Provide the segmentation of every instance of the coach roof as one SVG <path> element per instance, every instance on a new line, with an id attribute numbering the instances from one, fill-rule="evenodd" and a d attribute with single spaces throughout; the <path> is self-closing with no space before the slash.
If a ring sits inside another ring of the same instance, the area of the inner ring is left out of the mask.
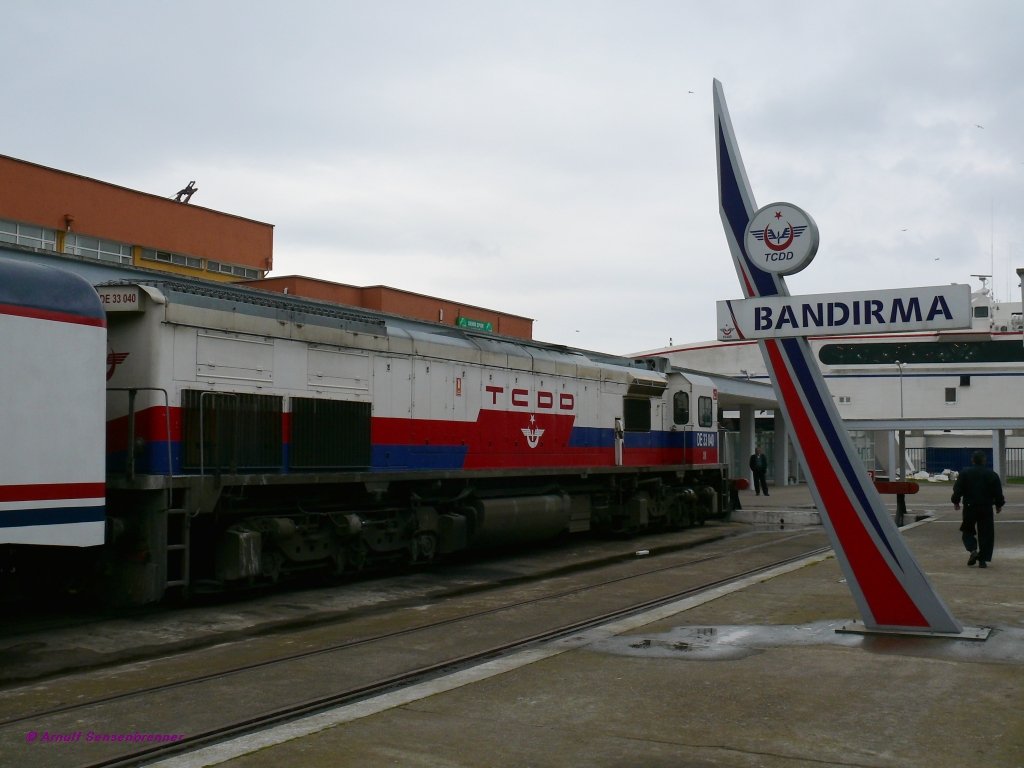
<path id="1" fill-rule="evenodd" d="M 38 317 L 43 319 L 100 326 L 106 326 L 106 316 L 97 293 L 90 283 L 78 275 L 64 270 L 32 263 L 0 260 L 0 306 L 4 313 Z"/>

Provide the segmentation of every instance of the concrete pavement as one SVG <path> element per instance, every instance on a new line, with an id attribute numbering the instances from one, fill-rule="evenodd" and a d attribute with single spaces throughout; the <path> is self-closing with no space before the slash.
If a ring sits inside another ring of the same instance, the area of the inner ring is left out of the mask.
<path id="1" fill-rule="evenodd" d="M 824 555 L 698 601 L 686 602 L 628 623 L 594 632 L 410 692 L 396 693 L 220 747 L 219 751 L 169 761 L 166 768 L 218 764 L 250 768 L 278 766 L 429 766 L 439 768 L 509 766 L 570 766 L 666 768 L 670 766 L 901 767 L 1024 766 L 1024 487 L 1007 488 L 1008 505 L 997 519 L 995 556 L 989 570 L 970 569 L 958 533 L 959 516 L 949 503 L 950 485 L 927 485 L 908 501 L 908 519 L 925 518 L 903 529 L 909 545 L 952 612 L 965 625 L 992 628 L 987 641 L 843 634 L 835 630 L 859 616 L 834 558 Z M 773 489 L 767 498 L 741 493 L 745 510 L 773 510 L 784 517 L 808 510 L 812 502 L 805 486 Z"/>

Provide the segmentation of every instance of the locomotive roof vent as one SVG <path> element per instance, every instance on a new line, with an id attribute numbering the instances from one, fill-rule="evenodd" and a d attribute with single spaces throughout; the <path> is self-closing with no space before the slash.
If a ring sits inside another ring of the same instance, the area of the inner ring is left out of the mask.
<path id="1" fill-rule="evenodd" d="M 654 357 L 637 358 L 634 362 L 638 367 L 642 367 L 648 370 L 664 373 L 669 371 L 671 366 L 668 358 L 661 356 L 652 356 Z"/>

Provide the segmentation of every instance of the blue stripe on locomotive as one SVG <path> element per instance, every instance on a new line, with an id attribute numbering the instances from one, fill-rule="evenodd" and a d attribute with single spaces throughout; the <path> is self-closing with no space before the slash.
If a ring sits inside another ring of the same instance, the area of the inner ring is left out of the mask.
<path id="1" fill-rule="evenodd" d="M 405 469 L 457 470 L 463 468 L 468 449 L 465 445 L 392 445 L 372 445 L 370 470 Z M 676 431 L 625 432 L 624 447 L 628 449 L 664 449 L 713 448 L 718 446 L 718 434 L 713 431 L 691 431 Z M 135 471 L 139 474 L 183 474 L 180 442 L 171 443 L 171 469 L 168 468 L 168 445 L 166 441 L 150 441 L 141 446 L 135 458 Z M 614 446 L 614 430 L 610 428 L 574 427 L 567 447 L 581 449 L 610 448 Z M 126 450 L 107 454 L 107 472 L 122 473 L 126 470 Z M 278 473 L 289 471 L 288 450 L 284 450 L 280 465 L 262 469 Z M 188 474 L 198 474 L 198 468 L 189 470 Z"/>
<path id="2" fill-rule="evenodd" d="M 701 447 L 710 448 L 717 447 L 718 443 L 717 431 L 667 431 L 633 432 L 627 431 L 624 435 L 624 447 L 629 448 L 656 449 L 680 449 Z M 607 448 L 614 446 L 614 430 L 610 428 L 575 427 L 570 438 L 569 446 L 579 448 Z"/>

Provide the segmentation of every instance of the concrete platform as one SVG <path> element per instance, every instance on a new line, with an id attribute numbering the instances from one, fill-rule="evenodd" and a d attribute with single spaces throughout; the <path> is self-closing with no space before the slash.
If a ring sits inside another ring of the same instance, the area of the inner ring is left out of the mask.
<path id="1" fill-rule="evenodd" d="M 558 766 L 665 768 L 683 766 L 893 766 L 1024 766 L 1024 487 L 1008 488 L 1008 505 L 997 519 L 995 558 L 988 569 L 968 568 L 947 486 L 927 486 L 908 500 L 909 514 L 928 517 L 903 529 L 912 550 L 955 615 L 965 625 L 991 629 L 986 640 L 859 635 L 835 631 L 859 618 L 834 557 L 820 556 L 712 595 L 467 671 L 160 764 L 179 767 L 226 763 L 234 768 L 283 766 Z M 788 513 L 811 508 L 806 487 L 773 489 L 768 498 L 741 493 L 743 507 Z"/>

